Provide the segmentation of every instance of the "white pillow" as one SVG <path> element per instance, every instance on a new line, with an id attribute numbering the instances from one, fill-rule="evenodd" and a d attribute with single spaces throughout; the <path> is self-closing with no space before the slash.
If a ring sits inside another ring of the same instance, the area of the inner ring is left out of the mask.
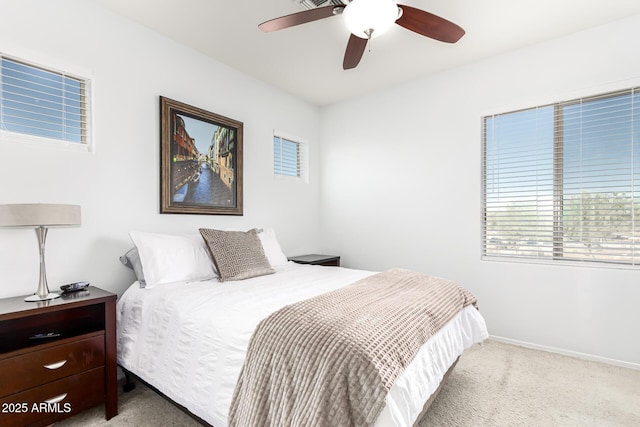
<path id="1" fill-rule="evenodd" d="M 210 279 L 217 276 L 214 267 L 203 238 L 199 234 L 179 235 L 170 235 L 140 232 L 129 232 L 131 239 L 137 248 L 144 273 L 147 290 L 161 284 L 181 281 Z"/>
<path id="2" fill-rule="evenodd" d="M 272 267 L 277 267 L 287 263 L 289 261 L 282 251 L 276 236 L 275 231 L 271 228 L 266 228 L 259 231 L 258 236 L 261 242 L 266 256 Z"/>

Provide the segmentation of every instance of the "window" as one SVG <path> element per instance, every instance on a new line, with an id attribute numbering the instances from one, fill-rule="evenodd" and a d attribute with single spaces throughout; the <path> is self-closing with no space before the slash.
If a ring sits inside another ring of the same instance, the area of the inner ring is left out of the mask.
<path id="1" fill-rule="evenodd" d="M 88 92 L 89 81 L 56 71 L 46 69 L 12 58 L 0 55 L 0 131 L 5 134 L 18 134 L 75 144 L 88 144 Z"/>
<path id="2" fill-rule="evenodd" d="M 300 178 L 306 179 L 305 150 L 305 144 L 295 141 L 291 138 L 285 137 L 276 133 L 274 134 L 273 145 L 274 173 L 276 175 Z"/>
<path id="3" fill-rule="evenodd" d="M 483 257 L 489 257 L 598 262 L 631 265 L 640 265 L 640 88 L 628 90 L 502 114 L 483 117 Z"/>

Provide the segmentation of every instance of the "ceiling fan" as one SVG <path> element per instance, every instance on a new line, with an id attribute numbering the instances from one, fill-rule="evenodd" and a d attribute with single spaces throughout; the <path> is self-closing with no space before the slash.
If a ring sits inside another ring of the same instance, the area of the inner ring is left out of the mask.
<path id="1" fill-rule="evenodd" d="M 369 39 L 377 37 L 383 33 L 395 23 L 407 29 L 427 37 L 444 42 L 451 43 L 456 42 L 466 33 L 461 27 L 443 18 L 420 9 L 404 5 L 397 4 L 395 0 L 341 0 L 329 6 L 325 6 L 291 14 L 263 22 L 258 27 L 264 32 L 271 32 L 331 17 L 337 15 L 343 15 L 347 26 L 351 33 L 346 49 L 343 64 L 343 70 L 352 69 L 357 66 L 363 55 Z"/>

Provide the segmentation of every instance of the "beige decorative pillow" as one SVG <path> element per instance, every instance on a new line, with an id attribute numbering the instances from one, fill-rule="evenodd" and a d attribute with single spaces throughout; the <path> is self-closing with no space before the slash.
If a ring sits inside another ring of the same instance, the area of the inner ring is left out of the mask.
<path id="1" fill-rule="evenodd" d="M 227 231 L 211 229 L 199 229 L 200 233 L 206 242 L 215 264 L 221 281 L 239 280 L 275 273 L 266 256 L 256 229 L 245 231 Z"/>

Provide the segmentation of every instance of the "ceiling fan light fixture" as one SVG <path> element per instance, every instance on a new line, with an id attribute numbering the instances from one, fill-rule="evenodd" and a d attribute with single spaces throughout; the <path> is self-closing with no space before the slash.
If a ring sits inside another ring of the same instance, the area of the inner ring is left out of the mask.
<path id="1" fill-rule="evenodd" d="M 399 17 L 400 11 L 394 0 L 352 0 L 345 8 L 343 12 L 345 23 L 350 32 L 356 36 L 365 39 L 374 38 L 381 35 L 388 30 Z"/>

